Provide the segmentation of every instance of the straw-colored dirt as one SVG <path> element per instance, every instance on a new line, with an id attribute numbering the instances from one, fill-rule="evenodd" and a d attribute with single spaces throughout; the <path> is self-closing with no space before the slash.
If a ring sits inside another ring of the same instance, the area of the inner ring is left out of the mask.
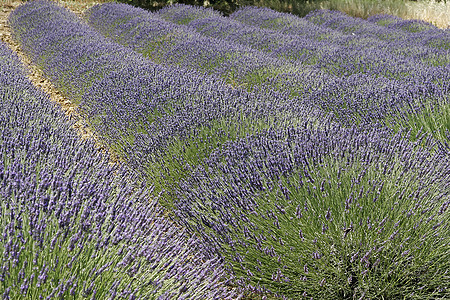
<path id="1" fill-rule="evenodd" d="M 420 19 L 431 23 L 438 27 L 443 29 L 450 28 L 450 1 L 442 1 L 438 2 L 438 1 L 433 0 L 429 2 L 415 1 L 406 3 L 407 8 L 406 12 L 404 16 L 399 16 L 407 19 Z"/>
<path id="2" fill-rule="evenodd" d="M 394 15 L 406 19 L 417 19 L 426 21 L 442 29 L 450 28 L 450 1 L 426 0 L 411 1 L 395 0 L 376 1 L 374 0 L 323 0 L 320 2 L 320 8 L 325 9 L 339 10 L 352 16 L 363 18 L 378 14 L 385 14 Z"/>

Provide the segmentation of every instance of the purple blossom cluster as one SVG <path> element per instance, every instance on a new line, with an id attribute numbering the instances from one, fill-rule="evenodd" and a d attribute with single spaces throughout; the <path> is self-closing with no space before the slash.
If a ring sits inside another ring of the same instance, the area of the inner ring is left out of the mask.
<path id="1" fill-rule="evenodd" d="M 394 65 L 398 65 L 402 57 L 407 57 L 425 65 L 448 64 L 448 47 L 442 46 L 448 43 L 449 34 L 436 28 L 432 33 L 428 31 L 412 36 L 403 30 L 399 30 L 395 25 L 381 26 L 372 21 L 351 17 L 339 11 L 320 10 L 309 13 L 306 17 L 302 18 L 292 15 L 280 13 L 266 8 L 247 7 L 237 11 L 230 16 L 231 19 L 239 21 L 245 24 L 275 30 L 285 35 L 293 35 L 305 37 L 304 31 L 310 26 L 318 26 L 323 30 L 329 30 L 327 34 L 317 35 L 315 39 L 328 41 L 329 46 L 338 45 L 343 51 L 352 51 L 359 48 L 364 50 L 352 54 L 359 56 L 370 50 L 371 53 L 380 53 L 381 57 L 377 61 L 375 55 L 372 59 L 379 62 L 384 60 L 386 53 L 390 56 L 389 60 L 398 59 Z M 407 24 L 411 21 L 401 21 Z M 412 71 L 410 75 L 415 75 Z"/>
<path id="2" fill-rule="evenodd" d="M 272 293 L 288 299 L 348 299 L 408 298 L 415 299 L 435 299 L 448 297 L 449 239 L 450 162 L 447 151 L 435 152 L 423 149 L 421 145 L 433 142 L 423 137 L 414 143 L 408 142 L 401 133 L 394 135 L 383 129 L 364 130 L 331 126 L 323 130 L 291 129 L 267 132 L 226 144 L 215 152 L 186 180 L 180 184 L 176 212 L 189 228 L 202 234 L 224 257 L 239 284 L 256 293 Z"/>
<path id="3" fill-rule="evenodd" d="M 450 49 L 450 29 L 442 30 L 427 22 L 420 20 L 404 20 L 395 16 L 385 15 L 375 15 L 368 18 L 367 21 L 386 27 L 390 29 L 401 30 L 408 34 L 408 40 L 420 45 L 423 45 L 438 49 Z"/>
<path id="4" fill-rule="evenodd" d="M 291 63 L 271 57 L 264 53 L 247 46 L 201 35 L 186 26 L 171 23 L 162 19 L 156 14 L 129 5 L 118 3 L 107 3 L 90 8 L 85 14 L 88 24 L 109 38 L 121 44 L 126 45 L 143 54 L 156 63 L 170 65 L 176 65 L 219 76 L 229 83 L 235 85 L 244 84 L 260 75 L 260 82 L 269 76 L 273 77 L 284 70 L 295 68 Z"/>
<path id="5" fill-rule="evenodd" d="M 300 103 L 305 103 L 312 107 L 319 107 L 326 112 L 332 112 L 343 124 L 383 122 L 394 122 L 405 119 L 410 114 L 420 114 L 425 103 L 432 105 L 448 101 L 449 77 L 448 67 L 430 67 L 412 59 L 408 60 L 384 50 L 372 47 L 368 50 L 366 45 L 356 46 L 352 44 L 344 47 L 327 39 L 321 41 L 290 35 L 246 25 L 217 14 L 211 17 L 210 10 L 184 5 L 176 5 L 164 8 L 156 14 L 123 4 L 108 3 L 92 7 L 85 15 L 88 23 L 103 34 L 122 44 L 129 46 L 153 60 L 163 64 L 175 64 L 227 78 L 238 84 L 264 86 L 261 92 L 266 93 L 266 87 L 282 91 L 286 91 Z M 304 50 L 306 45 L 314 45 L 309 51 L 315 54 L 309 57 L 315 63 L 310 66 L 303 65 L 304 61 L 289 61 L 279 58 L 291 50 L 297 53 Z M 186 16 L 189 12 L 193 16 L 186 26 L 163 21 L 161 17 L 177 23 L 186 23 Z M 250 49 L 269 50 L 275 57 L 261 51 Z M 243 43 L 247 47 L 237 47 Z M 314 31 L 314 25 L 309 30 Z M 268 10 L 261 9 L 262 13 Z M 320 59 L 316 56 L 319 52 Z"/>
<path id="6" fill-rule="evenodd" d="M 96 149 L 92 140 L 81 140 L 60 108 L 26 78 L 26 71 L 22 66 L 19 59 L 4 43 L 0 43 L 0 179 L 0 298 L 5 299 L 66 299 L 70 298 L 115 299 L 233 299 L 237 296 L 227 285 L 224 279 L 225 269 L 217 257 L 207 257 L 198 238 L 191 237 L 178 225 L 167 219 L 165 210 L 150 198 L 151 189 L 136 184 L 135 176 L 126 166 L 108 163 L 108 157 Z"/>
<path id="7" fill-rule="evenodd" d="M 32 58 L 68 97 L 80 103 L 80 110 L 101 139 L 121 155 L 128 167 L 155 186 L 153 192 L 131 182 L 131 175 L 120 169 L 96 173 L 96 163 L 90 163 L 90 169 L 83 169 L 84 152 L 74 158 L 74 168 L 64 172 L 46 156 L 45 174 L 56 174 L 58 181 L 47 180 L 42 193 L 50 197 L 42 212 L 31 214 L 31 228 L 43 228 L 42 220 L 54 220 L 48 235 L 37 235 L 41 240 L 56 235 L 55 244 L 70 250 L 66 262 L 90 261 L 84 285 L 76 283 L 83 293 L 93 293 L 97 278 L 113 277 L 116 271 L 134 278 L 147 274 L 149 279 L 115 283 L 108 290 L 121 290 L 145 298 L 219 299 L 236 296 L 227 283 L 265 297 L 268 293 L 287 299 L 400 299 L 433 299 L 449 297 L 449 222 L 450 180 L 449 131 L 441 143 L 427 132 L 390 128 L 386 122 L 422 122 L 421 111 L 447 112 L 450 76 L 447 65 L 431 66 L 417 62 L 423 69 L 415 69 L 408 59 L 398 69 L 412 74 L 399 78 L 379 75 L 395 69 L 397 57 L 386 55 L 372 58 L 395 62 L 389 69 L 355 72 L 364 62 L 353 59 L 353 65 L 329 64 L 327 70 L 272 56 L 250 43 L 250 33 L 242 44 L 230 34 L 220 34 L 218 30 L 224 17 L 213 11 L 179 5 L 164 9 L 158 16 L 126 5 L 109 3 L 92 8 L 86 16 L 93 28 L 53 2 L 36 1 L 24 4 L 11 14 L 10 21 L 14 36 Z M 285 38 L 306 36 L 313 42 L 323 38 L 336 48 L 352 42 L 359 53 L 391 42 L 369 34 L 372 25 L 399 35 L 412 34 L 399 29 L 389 29 L 373 23 L 359 29 L 367 32 L 368 39 L 322 25 L 312 25 L 311 20 L 249 7 L 249 19 L 265 30 L 237 24 L 239 14 L 223 27 L 252 31 L 255 36 L 264 31 Z M 274 73 L 248 90 L 231 85 L 222 78 L 227 65 L 247 75 L 247 70 L 258 70 L 265 60 Z M 169 215 L 155 204 L 144 204 L 144 194 L 151 192 L 170 208 L 182 227 L 177 227 L 162 217 Z M 71 195 L 89 202 L 65 200 L 63 208 L 52 201 L 59 182 L 65 187 L 70 183 Z M 211 19 L 208 35 L 190 26 Z M 27 205 L 2 207 L 2 213 L 14 210 L 14 218 Z M 307 26 L 323 28 L 318 37 L 308 36 Z M 41 268 L 29 281 L 45 275 L 52 262 Z M 103 209 L 105 220 L 93 212 L 88 202 Z M 22 278 L 28 268 L 21 261 L 15 278 Z M 206 74 L 202 64 L 214 61 L 214 67 Z M 150 285 L 156 292 L 145 293 L 141 283 Z M 104 258 L 120 256 L 119 262 L 109 264 Z M 226 47 L 239 51 L 241 57 L 233 57 Z M 61 285 L 70 287 L 73 281 L 69 276 Z M 17 292 L 28 286 L 22 283 L 13 286 Z M 163 21 L 167 16 L 183 26 Z M 109 243 L 118 233 L 118 245 Z M 74 228 L 65 238 L 63 229 Z M 199 237 L 186 240 L 186 233 Z M 116 176 L 125 172 L 124 182 Z M 328 11 L 317 16 L 328 18 Z"/>
<path id="8" fill-rule="evenodd" d="M 189 168 L 208 155 L 219 143 L 271 126 L 283 126 L 302 123 L 322 123 L 329 118 L 317 108 L 305 105 L 296 98 L 289 97 L 287 93 L 268 88 L 250 93 L 240 88 L 231 88 L 225 81 L 215 76 L 176 66 L 164 66 L 153 63 L 128 47 L 122 46 L 99 34 L 72 13 L 52 2 L 36 1 L 17 8 L 11 15 L 10 20 L 14 36 L 35 62 L 41 66 L 46 74 L 67 96 L 80 104 L 79 109 L 100 137 L 145 179 L 156 185 L 156 190 L 161 191 L 164 187 L 158 188 L 159 184 L 164 185 L 188 172 Z M 178 165 L 176 173 L 167 169 L 166 163 Z"/>

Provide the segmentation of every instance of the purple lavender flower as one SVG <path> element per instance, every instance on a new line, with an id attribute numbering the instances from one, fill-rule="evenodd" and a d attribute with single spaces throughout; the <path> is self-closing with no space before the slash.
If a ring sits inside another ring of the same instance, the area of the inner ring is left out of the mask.
<path id="1" fill-rule="evenodd" d="M 319 298 L 338 298 L 344 295 L 403 298 L 417 285 L 427 287 L 416 292 L 424 297 L 444 297 L 448 263 L 446 220 L 449 159 L 448 147 L 426 134 L 387 129 L 386 122 L 409 121 L 409 117 L 426 111 L 439 112 L 440 105 L 447 103 L 450 72 L 440 49 L 433 57 L 434 45 L 407 40 L 413 33 L 388 28 L 328 11 L 312 12 L 306 19 L 254 8 L 236 14 L 234 19 L 244 21 L 247 12 L 253 25 L 268 27 L 284 41 L 306 35 L 305 39 L 277 53 L 293 53 L 311 41 L 315 43 L 309 50 L 321 49 L 320 58 L 304 55 L 287 61 L 267 54 L 249 37 L 239 46 L 232 34 L 211 38 L 224 17 L 184 7 L 174 19 L 197 26 L 207 38 L 185 27 L 166 24 L 158 17 L 147 19 L 150 29 L 137 26 L 137 20 L 146 20 L 148 13 L 136 10 L 104 10 L 105 25 L 111 25 L 109 18 L 126 15 L 131 45 L 143 45 L 147 29 L 156 45 L 151 53 L 176 60 L 181 66 L 159 65 L 95 32 L 74 15 L 51 2 L 36 1 L 23 5 L 10 16 L 15 37 L 55 84 L 74 101 L 80 101 L 80 112 L 89 120 L 101 140 L 118 152 L 128 166 L 109 166 L 89 141 L 81 144 L 76 135 L 56 134 L 61 126 L 57 118 L 43 119 L 42 124 L 27 115 L 42 116 L 42 112 L 33 105 L 11 118 L 9 112 L 0 118 L 7 125 L 1 145 L 7 145 L 0 168 L 1 196 L 9 206 L 5 217 L 16 221 L 3 228 L 2 244 L 15 269 L 23 268 L 21 257 L 29 252 L 22 242 L 30 237 L 38 250 L 26 260 L 37 266 L 35 278 L 46 271 L 42 264 L 65 278 L 45 295 L 80 293 L 138 298 L 140 290 L 160 292 L 162 299 L 183 293 L 179 298 L 228 298 L 227 276 L 233 285 L 296 299 L 304 292 Z M 230 86 L 221 77 L 232 66 L 238 79 L 253 75 L 252 62 L 262 66 L 266 60 L 274 71 L 251 90 Z M 170 206 L 183 228 L 165 219 L 166 211 L 146 197 L 154 191 L 136 184 L 142 179 L 155 185 L 156 194 Z M 226 46 L 233 40 L 243 57 L 214 56 L 218 45 Z M 68 283 L 67 273 L 89 260 L 85 275 Z M 343 292 L 330 289 L 336 279 L 351 279 Z M 210 61 L 215 61 L 209 76 L 195 68 Z M 262 33 L 230 21 L 228 29 Z M 191 63 L 189 49 L 205 49 L 206 56 L 197 55 Z M 32 124 L 41 131 L 20 131 L 24 124 Z M 319 36 L 307 35 L 309 28 L 321 28 Z M 47 258 L 56 251 L 62 259 L 58 263 Z M 216 39 L 215 48 L 196 43 Z M 98 282 L 113 273 L 107 286 Z M 10 110 L 25 100 L 8 102 Z M 18 292 L 28 274 L 24 274 L 14 293 Z M 101 259 L 105 257 L 118 257 L 109 264 Z M 308 264 L 308 276 L 298 276 Z M 11 94 L 29 98 L 18 89 Z M 191 282 L 197 291 L 182 288 Z M 395 284 L 384 286 L 381 277 Z M 139 275 L 152 274 L 137 283 Z M 301 59 L 314 65 L 307 69 Z M 223 66 L 217 58 L 228 58 Z M 16 78 L 7 78 L 6 83 L 16 82 Z M 214 20 L 209 28 L 204 20 Z M 170 14 L 170 7 L 159 15 Z"/>
<path id="2" fill-rule="evenodd" d="M 179 291 L 177 283 L 158 287 L 147 284 L 148 274 L 166 283 L 182 276 L 187 283 L 196 282 L 200 299 L 209 292 L 208 287 L 214 285 L 218 296 L 224 298 L 235 295 L 233 291 L 226 287 L 222 278 L 225 274 L 222 263 L 215 256 L 207 256 L 200 241 L 177 229 L 177 225 L 165 218 L 165 211 L 155 201 L 151 202 L 148 196 L 151 189 L 137 184 L 136 175 L 125 165 L 111 165 L 92 140 L 81 140 L 72 127 L 73 123 L 64 114 L 43 92 L 34 87 L 26 77 L 26 72 L 19 59 L 5 44 L 0 43 L 0 126 L 1 130 L 0 143 L 0 249 L 2 256 L 0 260 L 1 296 L 6 299 L 30 298 L 37 299 L 58 297 L 81 296 L 85 283 L 85 293 L 100 298 L 106 298 L 112 288 L 121 293 L 129 284 L 135 290 L 134 297 L 142 297 L 146 293 Z M 60 9 L 54 3 L 38 1 L 22 5 L 15 14 L 28 9 L 47 15 Z M 137 258 L 139 267 L 132 264 L 121 266 L 117 263 L 125 256 L 119 253 L 121 246 L 129 254 L 145 253 L 149 255 Z M 163 265 L 170 260 L 171 274 Z M 103 242 L 114 237 L 115 245 Z M 203 273 L 202 282 L 197 281 L 201 269 Z M 128 269 L 134 269 L 134 273 L 128 274 Z"/>

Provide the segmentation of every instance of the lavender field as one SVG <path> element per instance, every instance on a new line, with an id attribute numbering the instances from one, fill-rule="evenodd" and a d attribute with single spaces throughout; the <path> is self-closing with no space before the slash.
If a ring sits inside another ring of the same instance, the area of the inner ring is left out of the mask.
<path id="1" fill-rule="evenodd" d="M 77 109 L 97 138 L 121 160 L 113 165 L 91 140 L 81 140 L 72 129 L 70 119 L 26 78 L 26 70 L 12 51 L 0 44 L 1 96 L 0 125 L 2 132 L 0 143 L 1 254 L 0 293 L 4 299 L 444 299 L 450 298 L 450 223 L 450 31 L 439 29 L 428 23 L 381 15 L 362 20 L 332 10 L 314 11 L 303 18 L 262 8 L 246 7 L 226 17 L 214 10 L 178 4 L 153 12 L 118 3 L 104 3 L 88 9 L 81 18 L 54 2 L 40 0 L 24 3 L 11 13 L 9 21 L 15 41 L 63 95 L 78 105 Z"/>

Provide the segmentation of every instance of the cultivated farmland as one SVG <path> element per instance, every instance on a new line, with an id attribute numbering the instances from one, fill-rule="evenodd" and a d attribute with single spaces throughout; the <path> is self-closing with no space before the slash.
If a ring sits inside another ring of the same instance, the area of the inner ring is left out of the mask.
<path id="1" fill-rule="evenodd" d="M 54 2 L 37 0 L 20 5 L 8 17 L 12 32 L 21 49 L 67 99 L 76 104 L 77 112 L 100 142 L 119 162 L 114 163 L 88 139 L 80 139 L 73 130 L 71 121 L 24 77 L 27 72 L 13 52 L 1 44 L 1 101 L 0 178 L 2 263 L 0 293 L 6 299 L 64 298 L 71 299 L 234 299 L 238 298 L 331 299 L 444 299 L 450 297 L 449 203 L 450 199 L 450 32 L 420 21 L 407 21 L 383 14 L 364 20 L 327 10 L 314 11 L 303 18 L 253 6 L 241 9 L 227 17 L 214 10 L 178 4 L 153 12 L 118 3 L 104 3 L 86 10 L 81 18 Z"/>

